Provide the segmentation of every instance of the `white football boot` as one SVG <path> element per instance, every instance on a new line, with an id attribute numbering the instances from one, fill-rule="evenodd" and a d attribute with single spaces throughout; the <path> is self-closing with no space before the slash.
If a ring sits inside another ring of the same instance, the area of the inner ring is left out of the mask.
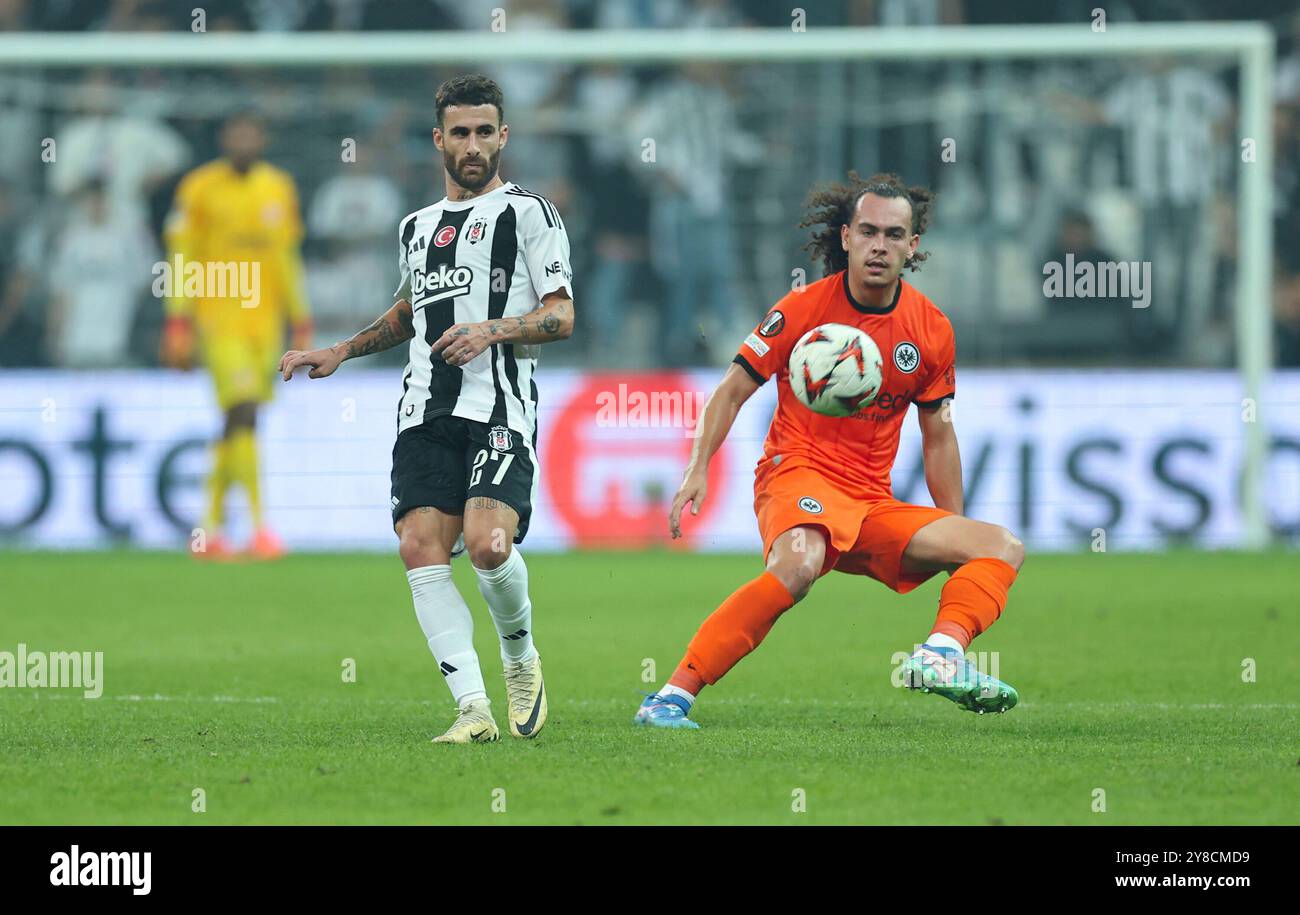
<path id="1" fill-rule="evenodd" d="M 493 742 L 499 740 L 499 731 L 491 713 L 489 699 L 472 700 L 459 710 L 457 719 L 445 733 L 433 739 L 433 743 L 463 744 L 477 742 Z"/>
<path id="2" fill-rule="evenodd" d="M 547 704 L 540 658 L 536 655 L 532 660 L 517 662 L 505 662 L 504 669 L 508 701 L 508 713 L 511 735 L 528 739 L 535 737 L 545 724 L 547 717 Z"/>

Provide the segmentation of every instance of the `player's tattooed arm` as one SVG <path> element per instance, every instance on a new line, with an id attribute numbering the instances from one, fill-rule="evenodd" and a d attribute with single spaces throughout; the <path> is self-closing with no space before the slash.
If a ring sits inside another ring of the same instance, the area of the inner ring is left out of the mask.
<path id="1" fill-rule="evenodd" d="M 564 339 L 571 335 L 573 327 L 573 303 L 565 291 L 547 294 L 540 307 L 526 315 L 467 324 L 454 324 L 432 345 L 432 354 L 441 356 L 450 365 L 463 367 L 493 345 L 502 344 L 538 344 Z"/>
<path id="2" fill-rule="evenodd" d="M 565 339 L 572 335 L 574 323 L 574 307 L 565 290 L 546 295 L 540 307 L 526 315 L 500 319 L 488 322 L 488 331 L 494 343 L 509 343 L 538 344 Z"/>
<path id="3" fill-rule="evenodd" d="M 387 350 L 409 340 L 414 336 L 413 313 L 411 304 L 403 298 L 397 302 L 387 311 L 366 328 L 348 340 L 334 345 L 335 349 L 341 354 L 344 360 Z"/>
<path id="4" fill-rule="evenodd" d="M 406 300 L 400 300 L 365 329 L 348 340 L 326 348 L 306 351 L 290 350 L 281 357 L 278 370 L 285 381 L 290 380 L 299 368 L 308 367 L 310 378 L 324 378 L 332 374 L 344 360 L 388 349 L 412 338 L 414 334 L 412 305 Z"/>

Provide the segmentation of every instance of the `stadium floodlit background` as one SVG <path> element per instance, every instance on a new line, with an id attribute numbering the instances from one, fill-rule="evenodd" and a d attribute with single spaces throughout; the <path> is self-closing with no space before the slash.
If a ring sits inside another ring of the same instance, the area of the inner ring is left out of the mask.
<path id="1" fill-rule="evenodd" d="M 925 242 L 943 268 L 918 277 L 923 289 L 953 315 L 965 365 L 1232 366 L 1237 76 L 1233 62 L 1154 54 L 1120 61 L 1052 59 L 1012 63 L 828 61 L 811 65 L 572 66 L 484 61 L 481 69 L 502 82 L 515 135 L 507 164 L 513 178 L 550 196 L 566 215 L 585 301 L 574 343 L 548 351 L 546 364 L 634 368 L 720 364 L 755 316 L 788 287 L 802 237 L 794 224 L 810 181 L 840 177 L 849 169 L 894 171 L 941 194 L 934 229 Z M 2 366 L 94 368 L 156 365 L 161 314 L 139 267 L 157 261 L 161 227 L 181 174 L 218 154 L 216 132 L 222 117 L 254 102 L 271 118 L 269 158 L 297 179 L 307 220 L 311 295 L 322 344 L 354 332 L 392 284 L 395 220 L 444 193 L 429 142 L 430 90 L 462 65 L 419 67 L 0 68 L 0 250 Z M 1277 365 L 1300 366 L 1300 256 L 1291 242 L 1300 227 L 1300 55 L 1300 15 L 1270 4 L 1120 3 L 1105 6 L 1112 30 L 1132 21 L 1190 21 L 1260 12 L 1277 30 L 1275 196 Z M 249 1 L 207 4 L 207 32 L 484 28 L 500 3 L 421 0 Z M 631 28 L 711 29 L 790 25 L 786 5 L 742 0 L 584 3 L 534 0 L 509 7 L 510 30 Z M 876 2 L 809 4 L 808 26 L 1091 22 L 1084 4 Z M 0 6 L 0 31 L 190 31 L 194 3 L 8 0 Z M 1079 258 L 1161 260 L 1151 315 L 1135 315 L 1103 302 L 1043 298 L 1041 265 L 1069 251 Z M 112 256 L 88 257 L 80 232 L 117 240 Z M 58 145 L 58 169 L 31 152 L 47 137 Z M 659 138 L 658 168 L 644 167 L 642 139 Z M 95 283 L 95 294 L 73 294 L 64 275 Z M 343 137 L 356 139 L 356 163 L 339 160 Z M 704 344 L 673 320 L 710 330 Z M 940 158 L 945 137 L 955 140 L 955 162 Z M 94 317 L 97 336 L 77 334 Z M 699 273 L 708 285 L 685 287 Z"/>
<path id="2" fill-rule="evenodd" d="M 268 160 L 292 174 L 303 206 L 308 293 L 319 346 L 351 336 L 392 303 L 399 218 L 444 196 L 442 165 L 430 138 L 435 86 L 455 73 L 481 71 L 502 83 L 511 133 L 501 174 L 550 198 L 563 214 L 572 245 L 577 326 L 571 340 L 544 347 L 539 370 L 541 493 L 524 550 L 556 633 L 539 635 L 549 670 L 578 670 L 553 701 L 557 769 L 585 765 L 584 747 L 560 744 L 564 722 L 625 722 L 648 655 L 668 671 L 682 640 L 757 560 L 751 476 L 776 396 L 768 384 L 751 400 L 716 460 L 705 510 L 686 525 L 686 544 L 668 548 L 666 513 L 690 452 L 693 420 L 745 334 L 794 281 L 820 277 L 797 226 L 811 184 L 889 170 L 939 193 L 923 270 L 905 275 L 953 319 L 958 349 L 957 423 L 967 481 L 967 514 L 1011 527 L 1030 547 L 1029 573 L 1014 590 L 1004 675 L 1028 677 L 1026 710 L 1050 700 L 1064 661 L 1035 642 L 1050 628 L 1063 650 L 1106 644 L 1101 693 L 1037 710 L 1064 728 L 1101 726 L 1107 703 L 1127 709 L 1116 741 L 1046 750 L 1041 795 L 1008 789 L 999 812 L 842 798 L 839 821 L 1086 822 L 1088 809 L 1049 804 L 1057 771 L 1110 765 L 1131 731 L 1167 740 L 1125 759 L 1144 794 L 1119 815 L 1126 822 L 1294 821 L 1295 806 L 1279 808 L 1271 760 L 1240 776 L 1295 725 L 1295 699 L 1261 685 L 1224 732 L 1201 711 L 1170 711 L 1198 665 L 1238 685 L 1237 668 L 1296 634 L 1294 551 L 1300 538 L 1300 13 L 1288 2 L 858 0 L 790 6 L 763 0 L 228 0 L 0 0 L 0 38 L 180 36 L 238 34 L 261 41 L 413 31 L 451 35 L 537 32 L 556 44 L 609 29 L 696 36 L 747 29 L 786 30 L 802 13 L 807 29 L 1070 25 L 1103 41 L 1134 24 L 1260 22 L 1276 36 L 1269 196 L 1273 251 L 1267 301 L 1240 302 L 1243 74 L 1234 57 L 1163 49 L 1111 57 L 1044 53 L 1008 57 L 568 63 L 487 56 L 473 64 L 53 64 L 0 62 L 0 563 L 13 587 L 0 597 L 0 650 L 17 641 L 108 645 L 117 698 L 161 700 L 132 722 L 157 732 L 189 727 L 193 708 L 249 740 L 218 778 L 246 785 L 263 729 L 296 698 L 315 705 L 307 663 L 364 653 L 339 635 L 364 616 L 372 658 L 386 657 L 368 708 L 396 747 L 428 736 L 384 702 L 428 702 L 436 683 L 409 618 L 388 511 L 389 463 L 405 347 L 349 363 L 328 381 L 281 384 L 259 423 L 267 517 L 295 555 L 273 565 L 200 566 L 184 554 L 202 509 L 202 479 L 220 419 L 206 375 L 159 368 L 163 302 L 152 290 L 163 226 L 182 175 L 216 156 L 222 119 L 253 104 L 268 120 Z M 290 782 L 255 775 L 231 821 L 481 821 L 484 813 L 442 793 L 415 814 L 378 789 L 333 795 L 305 814 Z M 190 809 L 115 773 L 80 806 L 48 802 L 67 782 L 11 765 L 13 820 L 186 821 Z M 778 628 L 771 656 L 753 663 L 831 716 L 863 676 L 860 658 L 817 642 L 794 621 Z M 1151 263 L 1150 298 L 1046 296 L 1044 266 L 1068 261 Z M 117 737 L 70 702 L 20 705 L 19 727 L 89 727 L 88 745 L 29 738 L 42 756 L 90 766 Z M 539 775 L 559 807 L 532 820 L 692 820 L 671 802 L 587 801 Z M 332 720 L 294 704 L 310 737 L 271 738 L 286 771 L 348 771 L 329 746 Z M 1225 740 L 1234 763 L 1197 749 L 1185 774 L 1209 791 L 1199 803 L 1143 781 L 1187 735 Z M 872 583 L 835 576 L 810 597 L 824 623 L 894 605 Z M 700 822 L 769 819 L 740 784 L 710 775 L 695 788 Z M 1247 398 L 1238 336 L 1244 307 L 1271 328 L 1256 402 Z M 928 590 L 869 634 L 878 661 L 915 634 L 935 595 Z M 927 502 L 915 424 L 909 420 L 893 481 L 899 498 Z M 1242 492 L 1262 492 L 1269 553 L 1183 553 L 1254 546 Z M 308 634 L 282 595 L 331 591 Z M 136 759 L 143 771 L 197 786 L 204 765 Z M 1243 487 L 1247 429 L 1265 427 L 1263 476 Z M 1139 685 L 1143 643 L 1181 657 Z M 970 753 L 991 771 L 1022 762 L 1014 744 Z M 403 780 L 407 757 L 394 748 L 363 778 Z M 778 717 L 798 747 L 810 721 L 787 707 Z M 852 669 L 825 695 L 809 669 Z M 181 745 L 197 759 L 220 741 L 202 730 Z M 619 622 L 578 613 L 573 605 L 622 607 Z M 175 707 L 175 693 L 248 705 Z M 248 534 L 238 494 L 232 493 L 235 540 Z M 750 751 L 720 741 L 710 766 Z M 753 677 L 735 688 L 752 698 L 775 681 Z M 608 655 L 577 657 L 584 644 L 611 645 Z M 1241 612 L 1236 629 L 1216 613 L 1228 605 Z M 206 640 L 200 655 L 176 621 Z M 619 697 L 598 692 L 618 677 Z"/>
<path id="3" fill-rule="evenodd" d="M 952 316 L 959 342 L 962 424 L 974 513 L 1019 529 L 1034 547 L 1067 548 L 1104 527 L 1118 546 L 1158 547 L 1171 539 L 1230 546 L 1244 537 L 1234 479 L 1240 472 L 1241 393 L 1235 339 L 1239 250 L 1239 70 L 1233 59 L 1155 52 L 1129 57 L 633 64 L 485 60 L 479 68 L 503 83 L 513 134 L 503 173 L 555 200 L 569 226 L 579 304 L 573 340 L 545 350 L 542 435 L 585 421 L 588 431 L 542 452 L 549 476 L 534 546 L 655 541 L 681 466 L 680 440 L 630 418 L 611 431 L 580 403 L 591 370 L 623 372 L 632 390 L 689 389 L 702 396 L 762 312 L 800 278 L 821 275 L 801 250 L 800 207 L 811 182 L 889 170 L 939 192 L 926 269 L 908 277 Z M 395 284 L 393 229 L 401 215 L 443 196 L 441 173 L 429 138 L 431 90 L 464 66 L 6 66 L 0 65 L 0 365 L 7 378 L 3 434 L 22 441 L 0 453 L 0 530 L 6 538 L 40 546 L 177 543 L 196 521 L 204 440 L 217 426 L 200 376 L 147 375 L 157 366 L 163 307 L 152 289 L 163 224 L 181 175 L 216 155 L 222 117 L 253 104 L 270 120 L 268 158 L 296 179 L 308 232 L 304 252 L 318 344 L 327 345 L 370 323 Z M 290 392 L 263 430 L 270 515 L 293 547 L 384 548 L 391 542 L 383 514 L 392 379 L 406 356 L 402 347 L 346 367 L 355 388 Z M 249 2 L 203 6 L 206 34 L 243 30 L 279 35 L 379 30 L 488 30 L 497 22 L 509 31 L 791 28 L 792 10 L 768 2 L 440 4 L 429 0 Z M 1300 364 L 1300 156 L 1300 15 L 1260 4 L 1236 9 L 1272 24 L 1279 38 L 1274 117 L 1273 375 L 1260 416 L 1276 439 L 1265 479 L 1273 534 L 1293 539 L 1300 530 L 1294 365 Z M 1084 4 L 934 2 L 810 4 L 804 27 L 1094 22 Z M 0 5 L 0 29 L 82 34 L 194 32 L 197 6 L 171 2 L 10 2 Z M 701 546 L 741 550 L 755 545 L 747 483 L 771 403 L 761 397 L 728 455 L 729 495 L 697 531 Z M 1152 263 L 1144 309 L 1120 299 L 1045 296 L 1043 266 L 1075 260 Z M 1119 3 L 1106 7 L 1107 27 L 1221 15 L 1207 4 Z M 339 443 L 334 462 L 283 447 L 295 421 L 321 427 L 328 416 Z M 107 452 L 70 447 L 93 433 L 105 437 Z M 900 468 L 916 464 L 911 439 Z M 691 421 L 688 403 L 669 424 Z"/>

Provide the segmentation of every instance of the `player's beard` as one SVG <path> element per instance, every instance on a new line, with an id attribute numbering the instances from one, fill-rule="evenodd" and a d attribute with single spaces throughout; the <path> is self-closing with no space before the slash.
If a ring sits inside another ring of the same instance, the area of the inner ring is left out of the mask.
<path id="1" fill-rule="evenodd" d="M 494 179 L 497 173 L 501 153 L 499 149 L 485 160 L 481 159 L 475 161 L 484 162 L 484 167 L 479 170 L 477 174 L 467 173 L 463 166 L 458 167 L 454 155 L 449 151 L 444 151 L 444 166 L 459 186 L 470 191 L 477 191 L 484 187 Z"/>

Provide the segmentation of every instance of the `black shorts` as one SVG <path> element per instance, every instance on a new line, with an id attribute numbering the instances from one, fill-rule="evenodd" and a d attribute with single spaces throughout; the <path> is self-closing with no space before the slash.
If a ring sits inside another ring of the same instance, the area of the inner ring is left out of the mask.
<path id="1" fill-rule="evenodd" d="M 468 499 L 478 497 L 490 498 L 507 504 L 518 513 L 519 521 L 513 540 L 521 544 L 527 530 L 532 508 L 532 494 L 536 470 L 532 457 L 531 444 L 520 433 L 500 425 L 492 425 L 445 414 L 400 433 L 394 446 L 391 476 L 391 504 L 394 524 L 411 508 L 430 506 L 447 514 L 462 515 Z"/>

